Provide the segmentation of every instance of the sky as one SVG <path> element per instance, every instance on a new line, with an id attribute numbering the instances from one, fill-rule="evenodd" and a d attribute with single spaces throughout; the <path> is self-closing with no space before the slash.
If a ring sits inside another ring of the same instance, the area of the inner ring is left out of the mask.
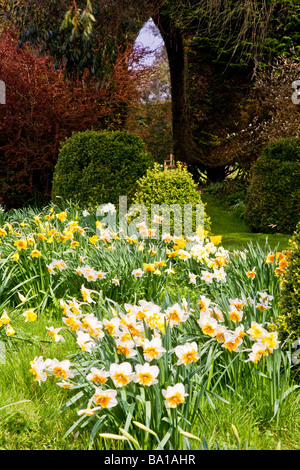
<path id="1" fill-rule="evenodd" d="M 153 50 L 160 48 L 164 43 L 162 38 L 160 34 L 157 29 L 157 36 L 156 34 L 154 35 L 152 30 L 151 29 L 152 27 L 156 28 L 152 20 L 150 18 L 141 30 L 135 42 L 135 44 L 140 44 L 145 47 L 149 47 L 152 51 Z M 151 64 L 154 58 L 154 54 L 149 54 L 144 60 L 143 62 L 147 64 L 147 63 Z"/>

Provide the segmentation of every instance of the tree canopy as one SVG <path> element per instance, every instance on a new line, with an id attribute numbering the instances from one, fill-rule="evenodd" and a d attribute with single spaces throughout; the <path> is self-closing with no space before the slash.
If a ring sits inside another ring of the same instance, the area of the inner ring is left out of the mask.
<path id="1" fill-rule="evenodd" d="M 240 2 L 233 0 L 142 0 L 138 2 L 131 0 L 9 0 L 6 18 L 16 26 L 19 32 L 19 45 L 30 43 L 35 45 L 40 52 L 53 58 L 54 66 L 63 68 L 68 78 L 80 77 L 91 78 L 100 86 L 106 87 L 111 81 L 113 68 L 119 54 L 132 45 L 144 23 L 151 17 L 158 28 L 165 42 L 170 69 L 172 101 L 173 143 L 175 157 L 182 161 L 214 167 L 225 164 L 222 160 L 225 147 L 222 143 L 226 137 L 239 131 L 237 123 L 246 128 L 254 117 L 242 110 L 242 105 L 249 103 L 248 88 L 257 71 L 267 67 L 279 57 L 300 58 L 300 5 L 298 0 L 244 0 Z M 217 149 L 217 159 L 212 159 L 211 149 Z M 232 149 L 231 156 L 235 158 L 236 150 Z M 257 114 L 257 106 L 252 111 Z M 228 157 L 226 164 L 233 159 Z"/>
<path id="2" fill-rule="evenodd" d="M 55 66 L 63 65 L 68 75 L 79 74 L 86 71 L 104 81 L 110 78 L 110 74 L 120 48 L 125 48 L 132 42 L 147 19 L 152 15 L 159 23 L 160 15 L 169 16 L 172 26 L 177 28 L 185 35 L 189 36 L 193 45 L 209 53 L 212 60 L 239 65 L 265 63 L 267 59 L 275 55 L 296 53 L 300 52 L 300 6 L 298 0 L 246 0 L 239 2 L 232 0 L 142 0 L 138 2 L 131 0 L 9 0 L 9 17 L 20 29 L 19 40 L 20 45 L 28 41 L 39 46 L 41 52 L 53 56 Z"/>

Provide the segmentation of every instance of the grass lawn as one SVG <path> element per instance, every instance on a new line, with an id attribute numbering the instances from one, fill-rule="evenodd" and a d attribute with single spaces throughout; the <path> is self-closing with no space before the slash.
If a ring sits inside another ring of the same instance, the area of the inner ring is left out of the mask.
<path id="1" fill-rule="evenodd" d="M 255 233 L 251 232 L 242 219 L 224 208 L 221 201 L 208 194 L 202 194 L 202 199 L 205 204 L 206 202 L 206 212 L 211 218 L 212 223 L 211 230 L 213 235 L 222 235 L 222 245 L 227 249 L 244 249 L 247 247 L 247 243 L 252 242 L 254 243 L 258 241 L 260 244 L 264 244 L 267 238 L 269 244 L 274 250 L 277 249 L 280 251 L 288 248 L 290 235 L 286 234 L 269 234 Z"/>

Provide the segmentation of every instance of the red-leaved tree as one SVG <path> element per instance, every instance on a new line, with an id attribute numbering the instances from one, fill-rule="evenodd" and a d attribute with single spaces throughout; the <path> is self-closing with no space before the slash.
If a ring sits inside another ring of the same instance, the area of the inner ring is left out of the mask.
<path id="1" fill-rule="evenodd" d="M 130 67 L 130 61 L 137 61 L 142 51 L 135 51 L 135 57 L 129 49 L 126 54 L 119 54 L 110 86 L 105 87 L 92 82 L 88 87 L 84 81 L 64 81 L 63 70 L 54 70 L 50 59 L 44 56 L 40 56 L 30 47 L 18 48 L 14 32 L 0 32 L 0 79 L 6 83 L 6 105 L 0 105 L 0 203 L 8 208 L 18 207 L 35 201 L 47 202 L 50 196 L 52 176 L 58 153 L 60 143 L 74 131 L 81 131 L 92 128 L 97 130 L 122 128 L 126 108 L 136 96 L 139 77 L 143 73 L 143 69 Z"/>

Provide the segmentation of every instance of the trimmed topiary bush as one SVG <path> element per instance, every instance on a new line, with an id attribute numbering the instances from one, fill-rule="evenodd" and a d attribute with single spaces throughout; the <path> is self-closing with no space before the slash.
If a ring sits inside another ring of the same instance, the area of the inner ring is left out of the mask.
<path id="1" fill-rule="evenodd" d="M 255 232 L 272 233 L 274 229 L 278 232 L 287 233 L 293 233 L 300 218 L 300 138 L 283 139 L 269 144 L 264 150 L 262 155 L 253 166 L 251 182 L 247 194 L 245 220 L 250 229 Z"/>
<path id="2" fill-rule="evenodd" d="M 176 205 L 181 207 L 182 219 L 178 221 L 178 225 L 179 231 L 182 222 L 182 233 L 189 230 L 184 224 L 184 205 L 191 205 L 193 208 L 193 214 L 191 227 L 194 232 L 197 229 L 196 224 L 196 204 L 202 205 L 201 193 L 197 190 L 197 185 L 194 181 L 192 176 L 185 167 L 178 163 L 176 168 L 163 171 L 159 165 L 155 164 L 153 168 L 148 170 L 146 175 L 137 181 L 137 189 L 132 203 L 145 205 L 149 214 L 151 214 L 151 206 L 153 210 L 153 205 L 158 205 L 161 209 L 164 204 L 168 206 Z M 204 213 L 204 228 L 209 231 L 210 225 L 210 218 Z M 169 212 L 170 216 L 170 226 L 172 234 L 176 226 L 174 222 L 173 212 Z M 162 218 L 168 214 L 168 207 L 165 214 L 163 210 L 160 211 Z"/>
<path id="3" fill-rule="evenodd" d="M 136 188 L 136 181 L 145 174 L 148 168 L 153 164 L 151 156 L 146 152 L 144 142 L 137 136 L 126 131 L 102 132 L 90 130 L 84 132 L 74 133 L 64 141 L 60 149 L 57 163 L 55 167 L 52 190 L 52 197 L 53 201 L 57 196 L 64 198 L 78 201 L 81 205 L 88 206 L 96 204 L 111 203 L 117 205 L 119 201 L 119 196 L 127 196 L 130 203 Z"/>

